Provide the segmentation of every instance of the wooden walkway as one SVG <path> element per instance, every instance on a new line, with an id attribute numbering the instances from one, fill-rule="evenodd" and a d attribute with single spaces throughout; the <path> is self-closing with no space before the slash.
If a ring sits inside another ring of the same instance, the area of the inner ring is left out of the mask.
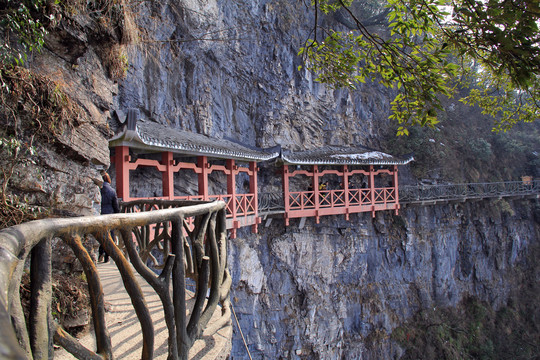
<path id="1" fill-rule="evenodd" d="M 108 310 L 106 314 L 106 320 L 110 335 L 115 359 L 137 360 L 141 359 L 141 350 L 142 338 L 141 329 L 129 296 L 126 292 L 118 270 L 112 260 L 108 263 L 98 263 L 98 270 L 102 285 Z M 227 358 L 230 352 L 232 335 L 232 326 L 230 322 L 223 327 L 216 329 L 213 325 L 222 309 L 218 306 L 212 319 L 205 330 L 201 339 L 197 340 L 191 349 L 189 355 L 190 359 L 220 360 Z M 155 336 L 154 359 L 161 360 L 167 360 L 168 350 L 167 344 L 168 334 L 164 319 L 162 304 L 158 296 L 142 277 L 136 276 L 141 287 L 153 320 Z M 80 341 L 83 345 L 91 349 L 95 349 L 95 339 L 91 331 L 82 336 Z M 75 358 L 64 349 L 56 350 L 54 359 L 66 360 Z M 194 303 L 193 293 L 189 292 L 186 298 L 188 310 L 192 308 Z"/>
<path id="2" fill-rule="evenodd" d="M 410 186 L 400 186 L 398 199 L 401 206 L 408 205 L 430 205 L 447 202 L 477 200 L 492 198 L 519 197 L 540 197 L 540 179 L 528 182 L 517 181 L 505 182 L 481 183 L 449 184 L 426 185 Z M 282 193 L 259 193 L 259 215 L 263 218 L 275 216 L 283 216 L 286 212 Z"/>

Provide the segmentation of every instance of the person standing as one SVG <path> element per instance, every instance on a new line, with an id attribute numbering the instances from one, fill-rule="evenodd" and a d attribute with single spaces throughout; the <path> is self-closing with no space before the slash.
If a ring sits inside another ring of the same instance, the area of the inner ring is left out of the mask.
<path id="1" fill-rule="evenodd" d="M 103 179 L 103 185 L 101 189 L 101 215 L 117 213 L 120 213 L 117 196 L 115 191 L 111 185 L 111 181 L 110 177 L 107 173 L 103 173 L 102 177 Z M 103 256 L 104 261 L 106 264 L 109 260 L 109 256 L 104 249 L 103 245 L 100 245 L 99 250 L 99 255 L 98 260 Z"/>

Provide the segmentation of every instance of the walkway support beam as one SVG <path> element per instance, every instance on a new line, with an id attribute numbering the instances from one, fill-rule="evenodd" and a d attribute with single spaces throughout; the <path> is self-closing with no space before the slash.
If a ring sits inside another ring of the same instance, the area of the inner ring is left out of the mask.
<path id="1" fill-rule="evenodd" d="M 396 206 L 395 211 L 395 215 L 398 215 L 399 211 L 399 200 L 398 181 L 398 169 L 397 165 L 394 165 L 393 168 L 393 179 L 394 193 Z"/>
<path id="2" fill-rule="evenodd" d="M 228 171 L 227 174 L 227 194 L 231 196 L 229 203 L 229 210 L 232 217 L 233 227 L 231 230 L 231 238 L 236 238 L 236 232 L 238 227 L 237 224 L 237 218 L 236 195 L 236 179 L 237 167 L 235 164 L 235 160 L 229 158 L 226 162 L 226 166 Z"/>
<path id="3" fill-rule="evenodd" d="M 316 222 L 318 225 L 320 221 L 319 212 L 320 193 L 319 190 L 319 174 L 318 165 L 313 165 L 313 181 L 314 199 L 314 203 L 316 215 Z"/>
<path id="4" fill-rule="evenodd" d="M 369 182 L 370 194 L 370 198 L 372 213 L 372 217 L 375 217 L 375 195 L 374 176 L 374 169 L 373 165 L 369 165 Z"/>
<path id="5" fill-rule="evenodd" d="M 209 169 L 209 165 L 208 160 L 206 156 L 198 156 L 198 166 L 201 170 L 198 176 L 198 192 L 203 198 L 203 200 L 207 201 L 209 200 L 208 179 Z"/>
<path id="6" fill-rule="evenodd" d="M 349 174 L 348 171 L 348 167 L 347 165 L 343 165 L 343 180 L 342 185 L 343 183 L 344 197 L 346 211 L 345 216 L 345 218 L 348 222 L 349 220 L 349 183 L 348 178 Z"/>
<path id="7" fill-rule="evenodd" d="M 253 206 L 255 214 L 254 213 L 255 218 L 255 222 L 252 226 L 252 233 L 258 233 L 258 225 L 259 221 L 258 212 L 258 183 L 257 174 L 258 170 L 257 163 L 253 161 L 249 163 L 250 174 L 249 187 L 249 191 L 253 196 Z M 247 211 L 247 209 L 244 210 Z"/>
<path id="8" fill-rule="evenodd" d="M 173 164 L 174 166 L 173 159 L 173 153 L 169 151 L 162 153 L 162 163 L 165 167 L 165 171 L 162 174 L 162 184 L 163 196 L 171 200 L 174 199 L 174 179 Z"/>
<path id="9" fill-rule="evenodd" d="M 129 152 L 129 147 L 125 146 L 119 146 L 115 148 L 115 158 L 116 182 L 116 188 L 118 197 L 125 201 L 129 200 L 129 163 L 130 159 Z"/>
<path id="10" fill-rule="evenodd" d="M 283 164 L 282 181 L 284 202 L 285 214 L 284 212 L 285 220 L 285 225 L 288 226 L 289 224 L 289 219 L 288 215 L 290 211 L 290 199 L 289 178 L 290 177 L 289 170 L 289 166 L 285 164 L 284 166 Z"/>

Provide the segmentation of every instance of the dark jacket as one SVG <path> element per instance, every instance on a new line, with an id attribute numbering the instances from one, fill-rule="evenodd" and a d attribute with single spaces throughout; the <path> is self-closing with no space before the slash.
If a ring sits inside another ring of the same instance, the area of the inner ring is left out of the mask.
<path id="1" fill-rule="evenodd" d="M 118 204 L 117 196 L 115 191 L 108 182 L 104 182 L 101 191 L 101 198 L 102 196 L 101 205 L 101 214 L 107 214 L 118 213 L 120 212 Z"/>

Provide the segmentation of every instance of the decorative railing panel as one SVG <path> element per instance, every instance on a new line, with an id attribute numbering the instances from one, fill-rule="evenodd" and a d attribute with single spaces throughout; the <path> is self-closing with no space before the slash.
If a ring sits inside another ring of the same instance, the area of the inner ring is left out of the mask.
<path id="1" fill-rule="evenodd" d="M 310 209 L 315 208 L 314 193 L 313 191 L 307 191 L 305 192 L 290 192 L 289 205 L 291 210 L 302 209 Z"/>
<path id="2" fill-rule="evenodd" d="M 374 202 L 377 204 L 381 204 L 392 203 L 396 201 L 395 196 L 395 189 L 393 188 L 378 188 L 374 189 Z"/>
<path id="3" fill-rule="evenodd" d="M 341 207 L 345 206 L 345 200 L 344 196 L 345 194 L 344 190 L 323 190 L 319 192 L 320 199 L 319 201 L 319 205 L 321 208 L 328 207 Z"/>
<path id="4" fill-rule="evenodd" d="M 186 205 L 182 207 L 136 213 L 137 203 L 125 207 L 126 214 L 120 214 L 62 219 L 48 219 L 35 221 L 0 230 L 0 348 L 3 357 L 13 359 L 47 359 L 52 350 L 52 342 L 48 329 L 52 329 L 54 342 L 62 347 L 79 359 L 113 359 L 111 342 L 105 319 L 104 297 L 96 266 L 80 240 L 86 236 L 94 236 L 114 261 L 121 275 L 126 291 L 130 297 L 141 326 L 143 341 L 141 345 L 141 359 L 153 359 L 154 333 L 150 314 L 132 268 L 136 270 L 154 289 L 162 301 L 166 325 L 169 333 L 168 343 L 169 359 L 186 359 L 190 348 L 206 326 L 219 303 L 222 304 L 222 323 L 229 322 L 229 292 L 231 280 L 226 265 L 226 238 L 225 204 L 221 202 L 199 204 L 175 202 L 175 206 Z M 51 242 L 53 238 L 60 238 L 71 248 L 83 267 L 88 283 L 96 343 L 96 349 L 86 348 L 64 331 L 51 317 Z M 22 275 L 30 254 L 31 302 L 29 320 L 25 319 L 19 292 Z M 186 306 L 186 277 L 196 278 L 195 304 L 188 318 Z M 162 270 L 159 276 L 146 265 L 146 261 L 152 255 Z M 143 210 L 168 207 L 173 205 L 156 202 L 142 205 Z M 120 238 L 128 258 L 112 239 L 111 232 Z M 152 248 L 164 250 L 160 261 L 154 254 Z M 193 218 L 193 226 L 188 226 L 188 218 Z"/>

